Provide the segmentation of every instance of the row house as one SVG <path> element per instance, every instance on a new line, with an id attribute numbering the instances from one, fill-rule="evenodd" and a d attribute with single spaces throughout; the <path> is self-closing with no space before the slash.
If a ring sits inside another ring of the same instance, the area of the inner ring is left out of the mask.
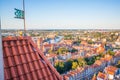
<path id="1" fill-rule="evenodd" d="M 120 59 L 120 50 L 118 51 L 117 52 L 116 50 L 115 55 L 113 59 L 113 63 L 116 64 L 117 64 Z"/>
<path id="2" fill-rule="evenodd" d="M 94 68 L 91 66 L 87 66 L 89 67 L 85 67 L 85 72 L 84 79 L 86 79 L 90 80 L 90 79 L 94 73 Z"/>
<path id="3" fill-rule="evenodd" d="M 108 66 L 108 67 L 105 67 L 104 71 L 103 72 L 99 72 L 98 75 L 96 77 L 97 79 L 94 80 L 119 80 L 120 79 L 119 75 L 118 77 L 115 77 L 120 74 L 119 69 L 113 66 Z M 95 76 L 94 77 L 95 77 Z"/>
<path id="4" fill-rule="evenodd" d="M 72 45 L 73 41 L 71 40 L 62 40 L 58 43 L 69 45 Z"/>
<path id="5" fill-rule="evenodd" d="M 78 53 L 80 57 L 81 56 L 84 57 L 86 53 L 84 50 L 80 50 Z"/>
<path id="6" fill-rule="evenodd" d="M 103 61 L 99 60 L 97 60 L 94 64 L 90 66 L 86 69 L 86 73 L 84 77 L 84 79 L 86 79 L 85 76 L 87 76 L 87 79 L 90 80 L 95 73 L 99 73 L 98 72 L 103 70 L 105 66 L 105 63 Z"/>
<path id="7" fill-rule="evenodd" d="M 100 42 L 95 42 L 94 46 L 93 44 L 94 48 L 100 47 L 102 43 Z"/>
<path id="8" fill-rule="evenodd" d="M 115 79 L 115 75 L 120 74 L 118 72 L 118 68 L 117 68 L 113 66 L 109 66 L 105 68 L 104 71 L 107 75 L 108 79 L 111 80 Z"/>
<path id="9" fill-rule="evenodd" d="M 65 80 L 82 80 L 84 75 L 83 76 L 82 71 L 85 69 L 83 68 L 78 68 L 75 70 L 73 70 L 69 72 L 63 76 Z"/>
<path id="10" fill-rule="evenodd" d="M 59 44 L 52 44 L 53 46 L 53 48 L 51 49 L 56 50 L 60 47 Z"/>
<path id="11" fill-rule="evenodd" d="M 68 72 L 68 74 L 66 74 L 66 77 L 68 75 L 68 79 L 67 80 L 91 80 L 93 75 L 96 73 L 98 73 L 99 71 L 103 71 L 103 69 L 105 68 L 106 65 L 106 63 L 104 63 L 104 59 L 98 60 L 92 65 L 91 66 L 85 66 L 82 71 L 76 72 L 75 70 L 74 72 Z M 71 77 L 69 73 L 71 73 Z M 73 73 L 74 73 L 74 76 Z M 69 74 L 69 75 L 68 75 Z"/>
<path id="12" fill-rule="evenodd" d="M 77 74 L 72 76 L 71 79 L 72 80 L 90 80 L 91 78 L 94 74 L 95 66 L 94 67 L 86 66 L 80 73 L 80 70 L 78 74 L 76 71 Z M 70 80 L 69 78 L 68 80 Z M 75 72 L 74 71 L 74 73 L 75 73 Z"/>
<path id="13" fill-rule="evenodd" d="M 105 50 L 104 45 L 102 45 L 98 47 L 97 46 L 96 51 L 97 53 L 101 53 L 105 52 Z"/>
<path id="14" fill-rule="evenodd" d="M 46 54 L 46 58 L 49 60 L 52 65 L 54 65 L 55 61 L 58 60 L 58 56 L 55 54 L 51 54 L 53 53 L 49 54 Z"/>
<path id="15" fill-rule="evenodd" d="M 87 41 L 83 40 L 85 41 L 81 41 L 81 44 L 87 46 L 88 45 Z"/>
<path id="16" fill-rule="evenodd" d="M 104 61 L 105 60 L 96 60 L 94 64 L 98 65 L 97 69 L 97 73 L 99 71 L 101 71 L 105 68 L 106 64 Z"/>
<path id="17" fill-rule="evenodd" d="M 71 58 L 71 53 L 69 52 L 64 54 L 59 54 L 58 57 L 58 59 L 66 60 Z"/>
<path id="18" fill-rule="evenodd" d="M 46 52 L 51 49 L 52 50 L 53 49 L 53 45 L 51 44 L 46 44 L 44 45 L 43 46 L 43 52 Z"/>
<path id="19" fill-rule="evenodd" d="M 102 67 L 96 64 L 94 64 L 90 66 L 86 66 L 82 72 L 81 75 L 81 79 L 79 80 L 90 80 L 94 74 L 95 73 L 97 73 L 101 68 Z"/>
<path id="20" fill-rule="evenodd" d="M 42 38 L 38 37 L 32 37 L 33 42 L 35 43 L 40 50 L 42 50 L 43 40 Z"/>
<path id="21" fill-rule="evenodd" d="M 101 72 L 99 72 L 97 76 L 97 80 L 107 80 L 107 75 Z"/>
<path id="22" fill-rule="evenodd" d="M 106 66 L 108 66 L 112 64 L 113 62 L 113 57 L 110 55 L 106 54 L 104 57 L 104 61 L 106 62 Z"/>

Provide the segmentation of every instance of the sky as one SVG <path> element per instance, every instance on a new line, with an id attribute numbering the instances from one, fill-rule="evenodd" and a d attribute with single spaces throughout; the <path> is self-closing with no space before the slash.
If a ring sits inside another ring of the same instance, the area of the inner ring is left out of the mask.
<path id="1" fill-rule="evenodd" d="M 120 0 L 25 0 L 25 11 L 26 25 L 27 29 L 120 29 Z M 22 1 L 24 0 L 0 0 L 0 14 L 2 25 L 2 29 L 22 29 L 24 28 L 23 21 L 22 19 L 16 19 L 14 13 L 15 12 L 14 8 L 20 9 L 24 9 L 22 7 Z"/>

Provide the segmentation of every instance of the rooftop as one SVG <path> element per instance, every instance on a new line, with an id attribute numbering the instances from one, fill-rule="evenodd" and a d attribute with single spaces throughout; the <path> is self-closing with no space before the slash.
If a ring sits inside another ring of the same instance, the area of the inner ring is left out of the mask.
<path id="1" fill-rule="evenodd" d="M 105 71 L 109 74 L 114 75 L 116 71 L 118 68 L 117 68 L 113 66 L 109 66 L 105 68 Z"/>
<path id="2" fill-rule="evenodd" d="M 107 75 L 101 72 L 99 72 L 97 77 L 105 80 L 107 77 Z"/>
<path id="3" fill-rule="evenodd" d="M 4 65 L 4 74 L 5 80 L 10 79 L 14 79 L 19 80 L 17 79 L 28 80 L 39 80 L 37 79 L 44 80 L 61 80 L 62 78 L 58 72 L 56 70 L 50 63 L 37 47 L 31 39 L 30 37 L 6 37 L 8 38 L 3 38 L 2 42 L 3 44 L 3 49 Z"/>

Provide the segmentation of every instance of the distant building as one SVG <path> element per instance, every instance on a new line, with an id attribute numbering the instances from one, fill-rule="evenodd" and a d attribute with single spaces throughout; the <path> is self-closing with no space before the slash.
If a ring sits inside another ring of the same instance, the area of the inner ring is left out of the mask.
<path id="1" fill-rule="evenodd" d="M 101 72 L 99 72 L 97 76 L 97 80 L 107 80 L 107 75 Z"/>
<path id="2" fill-rule="evenodd" d="M 109 80 L 111 80 L 115 79 L 115 75 L 117 75 L 118 69 L 118 68 L 111 66 L 109 66 L 104 69 L 105 74 L 107 74 Z"/>

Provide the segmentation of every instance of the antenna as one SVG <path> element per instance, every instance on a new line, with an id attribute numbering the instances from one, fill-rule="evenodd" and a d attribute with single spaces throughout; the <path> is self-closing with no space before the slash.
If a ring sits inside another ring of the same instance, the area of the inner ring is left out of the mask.
<path id="1" fill-rule="evenodd" d="M 24 20 L 23 18 L 24 22 L 24 32 L 26 36 L 26 23 L 25 19 L 26 21 L 25 16 L 25 4 L 24 0 L 23 1 L 23 6 L 24 16 Z"/>

